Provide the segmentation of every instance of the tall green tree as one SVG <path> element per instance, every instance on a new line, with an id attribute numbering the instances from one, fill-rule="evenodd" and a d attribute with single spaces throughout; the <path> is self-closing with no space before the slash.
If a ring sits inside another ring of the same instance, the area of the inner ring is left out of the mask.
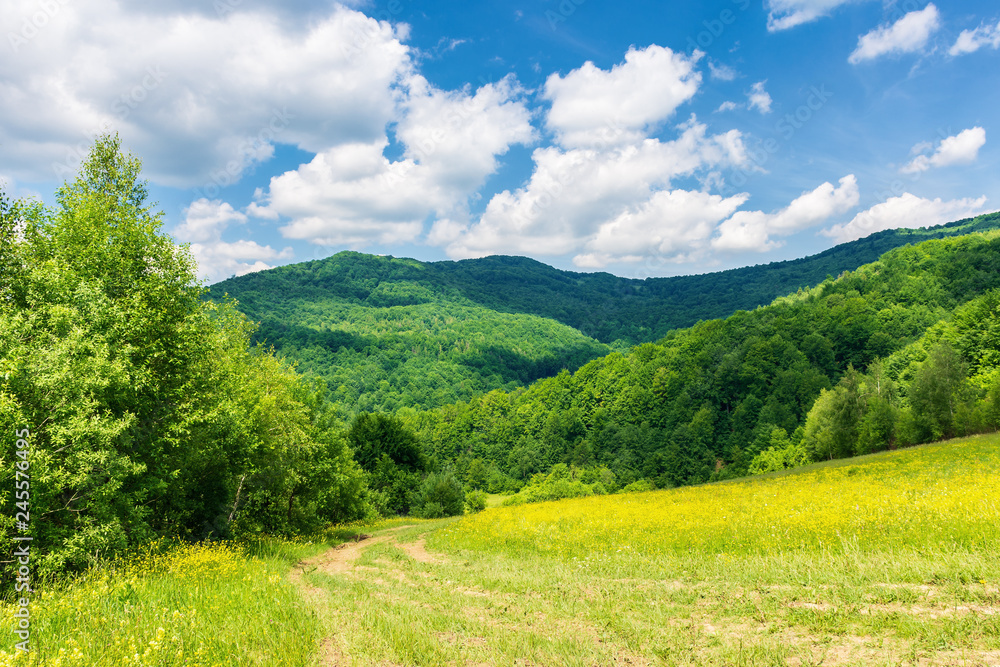
<path id="1" fill-rule="evenodd" d="M 14 428 L 30 430 L 32 530 L 38 565 L 44 572 L 85 566 L 97 556 L 114 553 L 160 534 L 196 538 L 231 534 L 240 529 L 240 509 L 253 503 L 253 530 L 292 531 L 326 520 L 350 518 L 364 509 L 343 494 L 360 496 L 360 474 L 343 437 L 336 438 L 322 421 L 317 391 L 267 351 L 248 346 L 253 327 L 231 304 L 204 304 L 189 250 L 175 245 L 161 230 L 161 216 L 149 201 L 137 158 L 122 151 L 118 137 L 106 136 L 97 141 L 76 179 L 59 188 L 53 210 L 31 201 L 0 205 L 3 285 L 0 289 L 0 423 L 10 427 L 0 434 L 0 499 L 11 509 L 11 462 L 15 454 Z M 4 523 L 0 542 L 11 540 L 13 525 Z"/>
<path id="2" fill-rule="evenodd" d="M 970 397 L 967 384 L 967 364 L 949 342 L 941 341 L 931 349 L 925 362 L 917 369 L 909 386 L 908 395 L 911 411 L 922 442 L 955 436 L 958 432 L 957 414 L 962 403 L 969 401 Z"/>
<path id="3" fill-rule="evenodd" d="M 381 511 L 396 514 L 408 514 L 419 502 L 419 488 L 429 464 L 418 438 L 397 416 L 380 413 L 364 413 L 357 416 L 348 431 L 347 436 L 357 461 L 368 474 L 368 482 Z"/>

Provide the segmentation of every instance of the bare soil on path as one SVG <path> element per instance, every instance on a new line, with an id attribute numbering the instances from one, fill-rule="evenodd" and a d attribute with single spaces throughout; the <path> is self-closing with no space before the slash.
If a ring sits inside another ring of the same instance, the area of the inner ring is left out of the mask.
<path id="1" fill-rule="evenodd" d="M 928 667 L 959 666 L 1000 667 L 1000 652 L 995 641 L 1000 603 L 996 588 L 986 582 L 944 586 L 864 582 L 860 587 L 782 583 L 747 586 L 745 582 L 662 578 L 640 571 L 629 577 L 610 571 L 603 575 L 570 564 L 556 565 L 513 559 L 493 559 L 428 552 L 425 536 L 434 526 L 399 536 L 399 531 L 417 527 L 406 525 L 355 538 L 296 564 L 289 577 L 314 603 L 327 629 L 317 657 L 317 665 L 702 665 L 865 665 Z"/>

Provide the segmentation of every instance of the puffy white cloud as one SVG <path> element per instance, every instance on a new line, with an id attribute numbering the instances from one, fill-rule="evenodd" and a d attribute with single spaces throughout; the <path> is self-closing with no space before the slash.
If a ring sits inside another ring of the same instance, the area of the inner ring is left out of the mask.
<path id="1" fill-rule="evenodd" d="M 199 276 L 211 283 L 232 276 L 273 268 L 264 261 L 292 259 L 294 255 L 290 247 L 279 252 L 268 246 L 262 246 L 253 241 L 241 240 L 230 242 L 222 241 L 222 235 L 231 224 L 246 224 L 247 216 L 235 210 L 230 204 L 217 200 L 202 199 L 195 200 L 186 210 L 184 221 L 173 230 L 173 236 L 182 242 L 190 243 L 191 251 L 198 264 Z"/>
<path id="2" fill-rule="evenodd" d="M 522 92 L 514 77 L 510 75 L 499 82 L 484 85 L 473 95 L 460 91 L 447 92 L 432 87 L 421 77 L 414 77 L 409 84 L 409 91 L 404 104 L 405 112 L 396 129 L 397 136 L 406 146 L 405 156 L 418 162 L 432 173 L 428 176 L 443 187 L 455 189 L 460 197 L 466 197 L 481 186 L 485 178 L 497 170 L 497 156 L 504 155 L 512 144 L 530 144 L 535 138 L 530 112 L 519 98 Z"/>
<path id="3" fill-rule="evenodd" d="M 825 235 L 833 238 L 839 243 L 855 240 L 885 229 L 926 227 L 975 216 L 988 211 L 985 207 L 987 199 L 984 195 L 977 199 L 966 198 L 948 201 L 937 198 L 933 200 L 918 197 L 910 193 L 905 193 L 900 196 L 891 198 L 860 213 L 845 225 L 836 225 L 822 232 Z"/>
<path id="4" fill-rule="evenodd" d="M 990 47 L 994 49 L 1000 48 L 1000 21 L 994 26 L 980 26 L 972 30 L 963 30 L 954 44 L 949 51 L 950 55 L 955 56 L 972 53 L 983 47 Z"/>
<path id="5" fill-rule="evenodd" d="M 965 164 L 973 162 L 977 159 L 979 150 L 986 143 L 986 134 L 984 128 L 977 126 L 963 131 L 957 135 L 948 137 L 942 140 L 935 151 L 930 155 L 920 154 L 900 169 L 902 173 L 910 174 L 923 172 L 933 167 L 940 167 L 957 164 Z M 918 153 L 923 152 L 933 147 L 922 143 L 914 147 L 914 152 Z"/>
<path id="6" fill-rule="evenodd" d="M 43 27 L 0 62 L 0 137 L 7 167 L 23 180 L 45 180 L 73 173 L 97 131 L 118 130 L 126 144 L 144 158 L 146 175 L 157 183 L 181 187 L 235 182 L 248 167 L 271 156 L 274 142 L 289 143 L 314 153 L 340 142 L 374 140 L 396 113 L 398 82 L 412 71 L 411 57 L 396 28 L 339 5 L 303 23 L 249 3 L 229 12 L 166 12 L 165 8 L 142 10 L 107 0 L 84 3 L 54 3 L 59 8 Z M 15 24 L 39 8 L 32 0 L 11 0 L 0 11 L 4 24 Z"/>
<path id="7" fill-rule="evenodd" d="M 750 250 L 764 252 L 780 245 L 770 237 L 788 235 L 816 225 L 835 215 L 847 212 L 858 204 L 860 196 L 855 175 L 848 175 L 839 180 L 839 187 L 827 182 L 812 191 L 804 193 L 780 211 L 770 214 L 759 211 L 739 211 L 720 225 L 718 236 L 712 240 L 712 247 L 720 250 L 733 251 Z"/>
<path id="8" fill-rule="evenodd" d="M 770 112 L 773 101 L 771 97 L 764 88 L 766 81 L 760 81 L 752 85 L 751 91 L 747 94 L 748 100 L 748 108 L 759 110 L 761 114 L 766 114 Z"/>
<path id="9" fill-rule="evenodd" d="M 765 3 L 769 11 L 768 20 L 768 30 L 773 32 L 792 28 L 818 19 L 827 16 L 835 9 L 853 0 L 769 0 Z"/>
<path id="10" fill-rule="evenodd" d="M 535 169 L 528 183 L 514 192 L 508 190 L 495 195 L 478 221 L 460 233 L 451 230 L 453 240 L 446 249 L 451 257 L 464 258 L 500 253 L 542 255 L 579 254 L 578 262 L 587 262 L 586 255 L 615 255 L 600 242 L 615 225 L 637 225 L 670 204 L 681 202 L 707 204 L 710 200 L 662 194 L 670 189 L 671 179 L 692 174 L 711 167 L 744 164 L 747 158 L 740 133 L 735 131 L 709 136 L 706 126 L 692 119 L 679 127 L 680 134 L 675 140 L 666 142 L 650 138 L 635 144 L 604 150 L 579 148 L 567 150 L 556 147 L 538 148 L 533 153 Z M 647 240 L 648 252 L 655 253 L 662 243 Z"/>
<path id="11" fill-rule="evenodd" d="M 935 5 L 931 2 L 922 10 L 910 12 L 891 25 L 884 25 L 860 37 L 856 48 L 847 59 L 852 65 L 892 53 L 911 53 L 921 50 L 927 43 L 931 35 L 940 28 L 940 14 Z"/>
<path id="12" fill-rule="evenodd" d="M 686 56 L 657 45 L 652 45 L 644 49 L 629 48 L 624 62 L 607 71 L 600 69 L 590 62 L 562 77 L 556 73 L 547 78 L 542 97 L 552 102 L 546 118 L 546 126 L 555 133 L 560 144 L 567 148 L 585 148 L 632 143 L 643 138 L 648 128 L 670 117 L 679 106 L 694 96 L 701 82 L 701 74 L 694 68 L 702 54 L 696 51 L 692 56 Z"/>
<path id="13" fill-rule="evenodd" d="M 462 217 L 469 198 L 498 167 L 497 156 L 505 154 L 511 145 L 532 142 L 534 135 L 529 112 L 512 77 L 480 88 L 473 94 L 463 91 L 446 92 L 433 88 L 419 75 L 409 80 L 405 98 L 400 102 L 401 114 L 395 134 L 404 145 L 404 156 L 393 162 L 383 155 L 389 140 L 383 135 L 374 141 L 340 144 L 318 153 L 310 163 L 271 179 L 270 187 L 247 212 L 260 217 L 283 216 L 292 220 L 281 229 L 286 238 L 305 239 L 320 245 L 349 245 L 358 248 L 372 242 L 385 243 L 412 242 L 422 235 L 425 221 L 432 217 Z"/>
<path id="14" fill-rule="evenodd" d="M 766 92 L 765 87 L 766 81 L 754 83 L 747 95 L 747 103 L 738 103 L 731 101 L 724 102 L 716 109 L 716 113 L 747 109 L 751 110 L 756 109 L 762 114 L 770 113 L 773 101 L 770 95 Z"/>
<path id="15" fill-rule="evenodd" d="M 707 247 L 709 238 L 715 233 L 718 223 L 730 216 L 749 197 L 745 193 L 725 198 L 719 195 L 678 189 L 657 192 L 636 210 L 626 210 L 612 220 L 601 225 L 596 234 L 585 244 L 586 252 L 575 256 L 573 260 L 578 267 L 601 268 L 612 263 L 634 263 L 653 256 L 675 262 L 690 261 L 700 256 Z"/>
<path id="16" fill-rule="evenodd" d="M 370 242 L 389 243 L 413 241 L 422 232 L 424 220 L 438 207 L 444 207 L 448 202 L 445 193 L 427 178 L 428 173 L 411 159 L 390 162 L 383 154 L 387 141 L 384 137 L 374 142 L 339 145 L 319 153 L 311 161 L 294 170 L 272 178 L 263 205 L 252 212 L 258 215 L 261 208 L 270 214 L 279 214 L 292 220 L 280 230 L 288 238 L 309 240 L 319 245 L 347 245 L 361 247 Z"/>
<path id="17" fill-rule="evenodd" d="M 230 204 L 216 200 L 202 199 L 194 201 L 185 211 L 185 220 L 174 229 L 173 236 L 185 242 L 202 242 L 220 239 L 223 231 L 232 223 L 244 224 L 247 220 L 246 215 L 235 210 Z"/>

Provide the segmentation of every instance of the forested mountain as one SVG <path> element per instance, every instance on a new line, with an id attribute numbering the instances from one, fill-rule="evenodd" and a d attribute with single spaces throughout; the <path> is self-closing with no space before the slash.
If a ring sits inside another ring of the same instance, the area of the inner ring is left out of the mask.
<path id="1" fill-rule="evenodd" d="M 496 256 L 473 260 L 424 263 L 414 260 L 343 252 L 326 259 L 288 266 L 223 281 L 211 287 L 211 298 L 219 299 L 227 294 L 239 301 L 239 308 L 261 326 L 254 336 L 300 364 L 298 370 L 325 378 L 333 399 L 350 413 L 408 407 L 424 409 L 470 398 L 495 389 L 509 390 L 578 366 L 609 352 L 660 339 L 671 330 L 767 304 L 772 300 L 877 259 L 884 251 L 911 243 L 1000 227 L 1000 213 L 925 229 L 884 231 L 807 258 L 702 275 L 640 280 L 621 278 L 605 273 L 577 273 L 558 270 L 528 258 Z"/>
<path id="2" fill-rule="evenodd" d="M 243 312 L 260 324 L 256 337 L 298 363 L 299 370 L 325 378 L 333 400 L 351 412 L 390 411 L 403 407 L 429 407 L 467 399 L 498 388 L 510 390 L 568 368 L 573 370 L 590 360 L 608 353 L 610 348 L 564 324 L 535 315 L 499 312 L 480 306 L 449 289 L 432 289 L 412 276 L 433 267 L 415 261 L 342 252 L 325 260 L 275 269 L 218 284 L 212 288 L 213 298 L 229 292 Z"/>
<path id="3" fill-rule="evenodd" d="M 845 456 L 996 427 L 1000 422 L 1000 291 L 1000 254 L 1000 230 L 893 249 L 874 262 L 760 308 L 672 332 L 660 341 L 592 361 L 573 374 L 566 372 L 513 392 L 493 392 L 473 400 L 417 414 L 403 415 L 441 466 L 454 466 L 467 480 L 473 475 L 493 490 L 514 489 L 536 474 L 563 464 L 593 471 L 590 482 L 602 476 L 617 487 L 645 478 L 661 488 L 743 475 L 816 459 Z"/>

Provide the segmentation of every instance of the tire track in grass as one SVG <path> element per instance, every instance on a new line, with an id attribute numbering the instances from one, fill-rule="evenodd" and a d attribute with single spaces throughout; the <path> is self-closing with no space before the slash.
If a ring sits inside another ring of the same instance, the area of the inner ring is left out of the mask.
<path id="1" fill-rule="evenodd" d="M 290 580 L 301 588 L 306 597 L 317 607 L 321 607 L 321 603 L 326 601 L 329 595 L 327 590 L 308 584 L 303 576 L 317 571 L 332 575 L 339 574 L 343 575 L 353 571 L 355 562 L 359 559 L 363 551 L 378 544 L 396 540 L 393 535 L 388 534 L 377 537 L 361 534 L 354 539 L 333 547 L 318 555 L 301 561 L 294 566 L 289 574 Z M 317 663 L 322 667 L 334 667 L 348 664 L 348 661 L 338 648 L 335 637 L 327 636 L 321 641 Z M 401 526 L 385 531 L 389 533 L 413 526 Z"/>

